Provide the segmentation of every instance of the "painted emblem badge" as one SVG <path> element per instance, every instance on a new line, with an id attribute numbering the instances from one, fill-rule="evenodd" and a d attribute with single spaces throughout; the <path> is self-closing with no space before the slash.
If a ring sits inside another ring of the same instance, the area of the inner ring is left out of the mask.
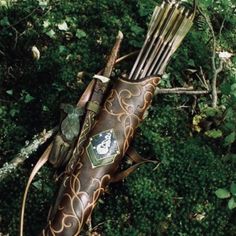
<path id="1" fill-rule="evenodd" d="M 91 138 L 86 150 L 92 164 L 94 168 L 100 166 L 102 166 L 110 164 L 114 162 L 116 156 L 120 153 L 118 144 L 113 129 L 109 129 L 111 130 L 104 131 L 96 135 L 95 135 Z"/>

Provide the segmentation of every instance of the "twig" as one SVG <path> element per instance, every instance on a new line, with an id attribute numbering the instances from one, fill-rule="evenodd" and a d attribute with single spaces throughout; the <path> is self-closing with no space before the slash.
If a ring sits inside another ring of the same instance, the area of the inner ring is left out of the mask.
<path id="1" fill-rule="evenodd" d="M 198 95 L 209 94 L 210 92 L 211 91 L 203 90 L 196 91 L 194 90 L 182 90 L 173 88 L 171 89 L 156 89 L 155 94 L 179 94 L 194 95 Z"/>
<path id="2" fill-rule="evenodd" d="M 205 77 L 205 75 L 204 75 L 202 67 L 200 65 L 200 72 L 201 78 L 197 73 L 197 77 L 199 78 L 203 85 L 206 89 L 207 90 L 209 91 L 210 89 Z"/>
<path id="3" fill-rule="evenodd" d="M 200 8 L 199 7 L 199 11 L 205 19 L 208 26 L 210 30 L 212 36 L 213 44 L 211 61 L 212 63 L 212 69 L 213 73 L 212 80 L 212 86 L 211 84 L 212 90 L 212 107 L 217 107 L 218 100 L 217 89 L 217 79 L 218 75 L 223 69 L 223 63 L 222 59 L 219 66 L 217 69 L 216 62 L 216 38 L 212 23 L 211 22 L 209 18 L 206 14 L 202 12 Z"/>
<path id="4" fill-rule="evenodd" d="M 12 66 L 8 67 L 7 70 L 8 74 L 11 78 L 16 79 L 16 78 L 11 72 L 12 70 L 13 72 L 13 70 Z"/>
<path id="5" fill-rule="evenodd" d="M 8 26 L 7 28 L 13 27 L 17 25 L 28 18 L 32 15 L 38 10 L 41 8 L 38 8 L 40 7 L 36 8 L 27 15 L 15 23 Z"/>
<path id="6" fill-rule="evenodd" d="M 18 21 L 15 23 L 8 26 L 7 28 L 13 27 L 17 25 L 23 21 L 26 20 L 31 16 L 37 11 L 41 9 L 42 8 L 38 7 L 34 9 L 29 13 L 29 14 L 22 18 Z M 60 1 L 59 1 L 57 2 L 56 2 L 50 6 L 49 7 L 47 11 L 42 15 L 40 16 L 45 16 L 47 14 L 51 11 L 53 7 L 60 3 Z"/>
<path id="7" fill-rule="evenodd" d="M 223 69 L 224 61 L 222 60 L 220 60 L 220 64 L 218 68 L 216 70 L 216 75 L 218 75 Z"/>
<path id="8" fill-rule="evenodd" d="M 0 103 L 4 103 L 11 104 L 13 102 L 8 100 L 2 99 L 0 98 Z"/>
<path id="9" fill-rule="evenodd" d="M 157 90 L 161 90 L 176 91 L 193 91 L 193 87 L 191 86 L 189 87 L 179 87 L 169 88 L 165 88 L 161 89 L 161 88 Z"/>
<path id="10" fill-rule="evenodd" d="M 1 50 L 0 51 L 0 55 L 1 53 L 4 57 L 5 55 L 5 53 Z"/>
<path id="11" fill-rule="evenodd" d="M 221 38 L 222 30 L 223 30 L 226 18 L 224 16 L 224 18 L 221 25 L 219 32 L 219 38 Z"/>
<path id="12" fill-rule="evenodd" d="M 34 137 L 32 141 L 20 150 L 20 152 L 16 155 L 14 159 L 12 159 L 9 163 L 5 163 L 1 169 L 0 170 L 0 182 L 17 169 L 17 167 L 18 167 L 25 162 L 25 160 L 29 158 L 31 154 L 32 154 L 43 144 L 57 132 L 58 128 L 58 126 L 47 132 L 44 132 L 39 134 L 35 136 Z"/>
<path id="13" fill-rule="evenodd" d="M 15 36 L 13 49 L 16 49 L 17 44 L 18 40 L 19 33 L 15 27 L 13 26 L 10 27 L 15 31 Z"/>

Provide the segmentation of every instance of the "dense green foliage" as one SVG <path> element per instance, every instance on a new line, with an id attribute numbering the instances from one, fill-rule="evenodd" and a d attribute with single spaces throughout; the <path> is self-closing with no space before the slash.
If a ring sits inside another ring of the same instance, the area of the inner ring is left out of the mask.
<path id="1" fill-rule="evenodd" d="M 234 183 L 236 181 L 236 61 L 234 56 L 224 61 L 222 71 L 218 74 L 217 87 L 220 92 L 217 107 L 212 107 L 212 96 L 208 94 L 195 96 L 179 95 L 157 95 L 149 111 L 149 115 L 138 131 L 134 144 L 144 157 L 160 160 L 160 164 L 156 167 L 152 164 L 146 164 L 124 181 L 110 186 L 109 193 L 105 194 L 95 209 L 92 220 L 95 231 L 107 236 L 130 235 L 134 236 L 165 235 L 193 236 L 210 235 L 214 236 L 227 235 L 236 235 L 236 211 L 233 204 L 229 205 L 229 198 L 235 200 Z M 33 135 L 56 125 L 59 120 L 59 106 L 61 102 L 75 103 L 94 74 L 103 67 L 118 30 L 122 31 L 125 37 L 121 50 L 121 56 L 141 47 L 144 39 L 148 20 L 157 1 L 151 0 L 101 0 L 97 1 L 85 0 L 56 1 L 52 0 L 28 0 L 14 1 L 0 0 L 0 166 L 11 160 Z M 198 13 L 194 26 L 172 60 L 160 84 L 163 88 L 192 86 L 197 90 L 205 89 L 204 84 L 198 79 L 204 77 L 210 90 L 214 71 L 212 67 L 212 51 L 216 50 L 216 65 L 220 65 L 220 52 L 226 51 L 230 53 L 236 52 L 235 36 L 236 16 L 236 8 L 232 1 L 220 0 L 216 1 L 206 0 L 200 4 L 202 11 L 212 24 L 216 46 L 212 45 L 213 35 L 204 17 Z M 33 165 L 45 147 L 43 147 L 20 168 L 0 184 L 1 201 L 0 212 L 0 234 L 18 235 L 19 223 L 19 211 L 24 187 Z M 33 182 L 27 202 L 25 235 L 36 235 L 45 224 L 48 210 L 54 194 L 55 184 L 52 180 L 53 170 L 49 165 L 42 169 Z M 124 62 L 117 66 L 115 74 L 127 73 L 133 61 L 132 57 L 128 63 Z M 40 58 L 31 55 L 33 45 L 40 51 Z"/>

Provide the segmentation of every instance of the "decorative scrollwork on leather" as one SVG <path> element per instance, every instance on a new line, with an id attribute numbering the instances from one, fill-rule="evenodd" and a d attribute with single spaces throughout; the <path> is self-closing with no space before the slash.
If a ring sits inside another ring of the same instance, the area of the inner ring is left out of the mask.
<path id="1" fill-rule="evenodd" d="M 117 117 L 117 121 L 121 123 L 122 127 L 121 132 L 123 131 L 124 133 L 123 152 L 123 156 L 127 150 L 129 146 L 130 141 L 133 137 L 137 127 L 143 119 L 143 115 L 152 100 L 153 94 L 160 78 L 153 78 L 151 79 L 147 79 L 143 81 L 139 82 L 132 82 L 120 79 L 119 81 L 121 85 L 113 88 L 110 94 L 105 103 L 104 110 L 109 114 L 113 116 Z"/>
<path id="2" fill-rule="evenodd" d="M 76 167 L 77 169 L 74 173 L 78 174 L 72 174 L 65 184 L 67 188 L 59 205 L 55 218 L 56 222 L 49 221 L 47 228 L 43 230 L 42 235 L 49 236 L 72 235 L 77 236 L 80 232 L 85 220 L 92 211 L 95 206 L 98 199 L 102 192 L 104 192 L 104 186 L 110 179 L 110 175 L 104 175 L 101 179 L 92 177 L 89 184 L 87 191 L 81 188 L 81 182 L 80 175 L 82 166 L 83 166 L 81 162 L 79 162 Z"/>

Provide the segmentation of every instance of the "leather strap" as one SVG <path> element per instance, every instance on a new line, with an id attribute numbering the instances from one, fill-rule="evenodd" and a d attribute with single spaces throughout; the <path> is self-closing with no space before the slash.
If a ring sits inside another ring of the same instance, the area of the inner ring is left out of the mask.
<path id="1" fill-rule="evenodd" d="M 95 83 L 96 83 L 96 79 L 93 79 L 88 85 L 86 89 L 79 100 L 77 104 L 77 106 L 81 107 L 85 107 L 88 101 L 89 101 L 93 91 Z"/>
<path id="2" fill-rule="evenodd" d="M 139 166 L 145 163 L 153 163 L 157 164 L 158 162 L 158 161 L 146 159 L 141 157 L 133 147 L 131 147 L 127 150 L 126 154 L 129 158 L 131 160 L 135 163 L 130 167 L 125 170 L 122 171 L 118 173 L 112 178 L 111 182 L 118 182 L 123 180 L 136 170 Z"/>
<path id="3" fill-rule="evenodd" d="M 23 232 L 24 216 L 26 200 L 29 188 L 34 178 L 43 165 L 47 162 L 52 146 L 52 144 L 50 144 L 44 152 L 43 154 L 38 161 L 34 167 L 31 173 L 26 186 L 23 198 L 22 206 L 21 211 L 20 228 L 20 236 L 23 236 Z"/>

